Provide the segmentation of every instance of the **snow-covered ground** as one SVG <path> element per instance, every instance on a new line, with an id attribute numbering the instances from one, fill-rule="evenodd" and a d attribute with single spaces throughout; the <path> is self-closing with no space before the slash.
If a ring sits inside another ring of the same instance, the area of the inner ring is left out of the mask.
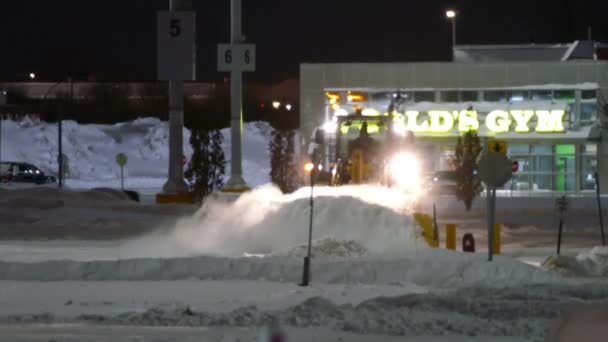
<path id="1" fill-rule="evenodd" d="M 62 240 L 50 241 L 7 241 L 0 243 L 0 323 L 6 325 L 12 337 L 24 336 L 34 341 L 45 331 L 58 339 L 76 335 L 86 341 L 96 340 L 93 333 L 100 324 L 133 328 L 127 331 L 151 338 L 155 332 L 160 336 L 192 338 L 193 330 L 147 330 L 141 326 L 185 326 L 204 327 L 202 338 L 252 341 L 262 326 L 277 318 L 295 341 L 303 341 L 323 330 L 323 340 L 367 340 L 390 341 L 396 336 L 416 337 L 413 341 L 451 341 L 483 336 L 479 341 L 494 341 L 506 336 L 506 341 L 540 341 L 547 332 L 551 321 L 578 305 L 607 304 L 606 280 L 594 278 L 572 278 L 570 274 L 528 265 L 508 255 L 496 257 L 490 264 L 484 253 L 470 254 L 427 248 L 410 216 L 414 198 L 407 194 L 373 186 L 317 189 L 313 236 L 312 287 L 298 287 L 302 274 L 302 245 L 307 241 L 309 188 L 284 196 L 275 187 L 263 186 L 230 203 L 220 199 L 209 200 L 194 213 L 174 214 L 175 220 L 137 237 L 106 241 Z M 110 226 L 122 227 L 130 220 L 152 223 L 150 216 L 172 211 L 163 206 L 145 206 L 129 201 L 121 192 L 103 189 L 82 192 L 38 188 L 0 191 L 0 208 L 4 208 L 3 222 L 11 222 L 10 212 L 26 206 L 21 214 L 34 219 L 30 224 L 41 227 L 51 223 L 56 230 L 67 229 L 81 219 L 97 220 L 99 231 Z M 580 254 L 599 263 L 604 262 L 600 248 Z M 528 255 L 521 247 L 510 251 L 522 258 Z M 536 249 L 533 256 L 540 258 L 551 251 Z M 32 329 L 30 334 L 15 327 L 16 323 Z M 76 216 L 81 210 L 87 215 Z"/>
<path id="2" fill-rule="evenodd" d="M 120 169 L 115 160 L 117 153 L 125 153 L 128 157 L 128 162 L 125 168 L 125 186 L 129 188 L 147 188 L 160 189 L 166 180 L 168 169 L 168 123 L 152 118 L 143 118 L 130 122 L 119 123 L 114 125 L 82 124 L 71 121 L 63 121 L 63 150 L 68 159 L 69 174 L 66 180 L 66 185 L 73 188 L 120 187 Z M 15 121 L 2 120 L 1 157 L 3 161 L 15 161 L 30 162 L 50 174 L 57 174 L 57 125 L 34 120 Z M 243 167 L 248 184 L 255 186 L 269 182 L 269 167 L 268 143 L 271 130 L 268 124 L 259 122 L 243 124 Z M 226 176 L 230 175 L 231 138 L 229 129 L 222 130 L 224 138 L 223 147 L 227 161 Z M 189 142 L 190 130 L 183 128 L 184 153 L 189 160 L 193 150 Z"/>
<path id="3" fill-rule="evenodd" d="M 66 183 L 79 191 L 40 187 L 0 191 L 0 258 L 0 341 L 172 341 L 255 341 L 260 329 L 277 318 L 291 341 L 519 341 L 542 341 L 552 321 L 580 306 L 608 305 L 608 252 L 597 245 L 597 230 L 582 201 L 579 216 L 569 216 L 562 257 L 546 259 L 555 254 L 555 216 L 542 208 L 509 208 L 497 215 L 513 224 L 503 228 L 504 253 L 488 263 L 480 207 L 469 213 L 445 216 L 445 203 L 439 206 L 440 223 L 458 223 L 459 240 L 463 232 L 474 232 L 479 252 L 473 254 L 428 248 L 411 216 L 413 210 L 432 203 L 431 199 L 376 186 L 316 188 L 310 287 L 299 287 L 309 223 L 309 187 L 284 196 L 268 182 L 267 126 L 256 124 L 245 125 L 245 177 L 257 188 L 233 201 L 213 197 L 200 206 L 139 204 L 131 201 L 121 192 L 107 188 L 82 190 L 101 186 L 117 188 L 119 174 L 113 158 L 118 151 L 129 154 L 128 187 L 159 189 L 166 176 L 167 125 L 157 120 L 145 119 L 111 126 L 66 124 L 66 153 L 70 159 L 72 175 Z M 2 159 L 27 160 L 49 171 L 55 170 L 54 126 L 38 122 L 4 122 L 3 127 Z M 591 322 L 608 323 L 600 313 Z"/>

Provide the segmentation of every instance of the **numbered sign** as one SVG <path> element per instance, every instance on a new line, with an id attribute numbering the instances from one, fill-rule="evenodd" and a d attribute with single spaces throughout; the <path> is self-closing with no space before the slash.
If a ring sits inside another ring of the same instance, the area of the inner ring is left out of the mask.
<path id="1" fill-rule="evenodd" d="M 255 71 L 255 44 L 218 44 L 218 71 Z"/>
<path id="2" fill-rule="evenodd" d="M 158 74 L 158 80 L 173 80 L 177 81 L 190 80 L 194 80 L 195 40 L 195 17 L 194 12 L 184 11 L 160 11 L 158 14 L 157 38 Z"/>

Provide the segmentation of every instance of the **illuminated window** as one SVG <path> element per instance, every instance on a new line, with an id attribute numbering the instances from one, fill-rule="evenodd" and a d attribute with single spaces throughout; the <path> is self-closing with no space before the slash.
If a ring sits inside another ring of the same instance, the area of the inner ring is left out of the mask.
<path id="1" fill-rule="evenodd" d="M 508 92 L 509 102 L 518 102 L 522 101 L 529 100 L 530 96 L 528 91 L 510 91 Z"/>
<path id="2" fill-rule="evenodd" d="M 555 90 L 554 93 L 554 99 L 560 101 L 574 101 L 575 99 L 575 94 L 574 90 Z"/>
<path id="3" fill-rule="evenodd" d="M 530 93 L 530 98 L 533 100 L 539 101 L 548 100 L 552 100 L 552 92 L 549 90 L 532 90 Z"/>

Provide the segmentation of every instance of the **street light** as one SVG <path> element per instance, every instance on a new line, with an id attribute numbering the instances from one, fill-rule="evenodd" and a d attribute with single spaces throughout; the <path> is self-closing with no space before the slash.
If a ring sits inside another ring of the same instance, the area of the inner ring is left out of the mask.
<path id="1" fill-rule="evenodd" d="M 63 161 L 62 131 L 63 109 L 59 101 L 59 106 L 57 122 L 58 130 L 58 153 L 57 157 L 58 165 L 58 187 L 61 188 L 63 187 L 63 174 L 64 170 L 63 166 L 64 160 Z M 70 85 L 70 110 L 74 109 L 73 108 L 73 100 L 74 86 L 72 76 L 68 76 L 68 81 Z M 48 88 L 42 99 L 43 104 L 52 90 L 64 82 L 64 80 L 60 80 Z"/>
<path id="2" fill-rule="evenodd" d="M 451 19 L 452 29 L 452 49 L 454 49 L 456 44 L 456 26 L 455 28 L 456 13 L 454 10 L 448 9 L 446 12 L 446 16 L 450 21 Z"/>
<path id="3" fill-rule="evenodd" d="M 314 211 L 314 183 L 317 171 L 316 170 L 322 171 L 321 164 L 316 164 L 317 160 L 317 150 L 324 142 L 324 132 L 319 128 L 313 130 L 311 138 L 311 142 L 308 150 L 311 160 L 305 164 L 304 169 L 310 176 L 310 187 L 311 187 L 309 203 L 309 223 L 308 240 L 307 253 L 304 259 L 302 282 L 298 285 L 303 286 L 308 286 L 310 282 L 310 267 L 311 255 L 312 235 Z"/>
<path id="4" fill-rule="evenodd" d="M 36 74 L 32 72 L 29 73 L 29 77 L 30 79 L 34 79 L 36 78 Z"/>

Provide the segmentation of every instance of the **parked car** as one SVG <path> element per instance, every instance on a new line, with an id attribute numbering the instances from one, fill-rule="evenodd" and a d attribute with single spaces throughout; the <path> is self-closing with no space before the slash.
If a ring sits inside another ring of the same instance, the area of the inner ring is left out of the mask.
<path id="1" fill-rule="evenodd" d="M 47 175 L 37 167 L 31 164 L 22 162 L 0 162 L 0 181 L 5 182 L 10 182 L 33 183 L 37 184 L 52 183 L 56 183 L 56 178 L 53 176 Z"/>
<path id="2" fill-rule="evenodd" d="M 437 194 L 447 194 L 452 195 L 456 194 L 457 188 L 457 176 L 455 171 L 437 171 L 433 173 L 429 176 L 428 182 L 430 191 Z"/>

